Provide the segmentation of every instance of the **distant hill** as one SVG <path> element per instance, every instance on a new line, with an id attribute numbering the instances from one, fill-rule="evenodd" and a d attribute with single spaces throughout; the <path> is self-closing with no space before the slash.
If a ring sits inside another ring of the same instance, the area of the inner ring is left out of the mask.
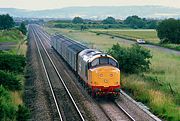
<path id="1" fill-rule="evenodd" d="M 180 18 L 180 8 L 174 8 L 159 6 L 116 6 L 107 6 L 99 7 L 96 6 L 92 7 L 70 7 L 58 9 L 43 10 L 35 11 L 31 11 L 22 9 L 8 8 L 0 8 L 0 14 L 3 14 L 8 13 L 13 16 L 15 17 L 19 17 L 42 18 L 55 18 L 70 19 L 76 16 L 80 16 L 84 18 L 91 19 L 103 19 L 107 17 L 108 16 L 112 16 L 116 18 L 123 19 L 131 15 L 137 15 L 141 17 L 150 18 L 169 18 L 171 17 L 176 18 Z"/>

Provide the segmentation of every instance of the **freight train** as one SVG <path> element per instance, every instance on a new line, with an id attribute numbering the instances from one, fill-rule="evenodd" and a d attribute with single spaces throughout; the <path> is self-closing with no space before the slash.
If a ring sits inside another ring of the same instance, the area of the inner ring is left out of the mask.
<path id="1" fill-rule="evenodd" d="M 90 93 L 93 97 L 100 96 L 109 95 L 113 97 L 118 97 L 120 93 L 120 71 L 118 67 L 118 62 L 111 56 L 100 51 L 95 49 L 91 49 L 75 41 L 61 35 L 55 34 L 57 35 L 52 36 L 51 39 L 51 44 L 52 48 L 56 50 L 56 51 L 66 62 L 77 75 L 80 81 L 86 88 L 89 94 Z"/>

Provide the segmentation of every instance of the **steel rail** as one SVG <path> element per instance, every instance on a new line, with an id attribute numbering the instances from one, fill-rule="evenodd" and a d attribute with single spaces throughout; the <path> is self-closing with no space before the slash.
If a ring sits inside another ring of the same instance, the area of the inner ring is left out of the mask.
<path id="1" fill-rule="evenodd" d="M 132 121 L 136 121 L 124 108 L 115 101 L 114 100 L 115 105 L 121 110 L 125 113 L 123 114 L 126 114 Z"/>
<path id="2" fill-rule="evenodd" d="M 61 121 L 63 121 L 61 111 L 60 113 L 60 109 L 58 105 L 57 100 L 55 96 L 54 91 L 52 87 L 52 85 L 50 81 L 49 74 L 48 76 L 47 70 L 45 66 L 44 59 L 43 61 L 42 55 L 40 51 L 39 46 L 38 46 L 36 38 L 34 33 L 32 32 L 33 37 L 35 41 L 36 46 L 38 50 L 38 53 L 40 57 L 43 67 L 43 68 L 45 72 L 46 77 L 51 91 L 53 98 L 54 101 L 57 109 L 60 120 Z"/>
<path id="3" fill-rule="evenodd" d="M 53 68 L 54 68 L 56 72 L 64 87 L 70 98 L 78 113 L 81 118 L 82 121 L 86 121 L 85 120 L 77 105 L 75 102 L 75 101 L 72 96 L 64 81 L 61 76 L 58 70 L 57 69 L 57 68 L 54 63 L 47 51 L 41 40 L 41 39 L 37 33 L 36 31 L 35 33 L 39 40 L 44 50 L 50 61 L 53 66 Z"/>

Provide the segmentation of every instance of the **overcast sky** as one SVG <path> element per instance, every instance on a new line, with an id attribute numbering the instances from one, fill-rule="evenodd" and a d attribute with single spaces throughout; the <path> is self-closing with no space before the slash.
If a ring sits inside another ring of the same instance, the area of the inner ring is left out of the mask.
<path id="1" fill-rule="evenodd" d="M 0 0 L 0 8 L 18 8 L 34 10 L 50 9 L 57 8 L 67 7 L 74 6 L 117 6 L 134 5 L 159 5 L 173 7 L 180 8 L 180 0 Z"/>

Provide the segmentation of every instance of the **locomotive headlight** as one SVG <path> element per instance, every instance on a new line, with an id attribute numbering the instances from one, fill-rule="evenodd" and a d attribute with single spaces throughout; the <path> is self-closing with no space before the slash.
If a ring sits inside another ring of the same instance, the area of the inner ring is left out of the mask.
<path id="1" fill-rule="evenodd" d="M 103 74 L 98 75 L 101 77 L 103 77 Z"/>
<path id="2" fill-rule="evenodd" d="M 111 77 L 113 77 L 113 74 L 108 75 Z"/>

